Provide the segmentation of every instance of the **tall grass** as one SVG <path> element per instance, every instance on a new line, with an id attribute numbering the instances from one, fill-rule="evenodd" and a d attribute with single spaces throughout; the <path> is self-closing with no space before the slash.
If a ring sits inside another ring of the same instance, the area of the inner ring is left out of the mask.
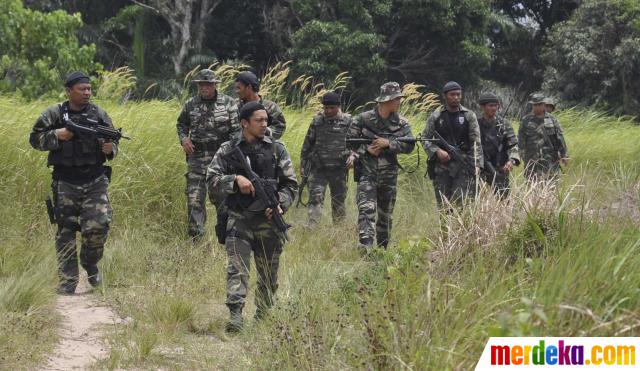
<path id="1" fill-rule="evenodd" d="M 226 368 L 297 368 L 466 369 L 472 367 L 489 335 L 638 335 L 640 316 L 637 289 L 640 283 L 638 248 L 640 217 L 640 147 L 636 145 L 640 127 L 592 112 L 564 111 L 558 115 L 564 127 L 572 161 L 559 185 L 526 185 L 518 169 L 510 202 L 498 202 L 486 188 L 467 208 L 441 219 L 436 211 L 433 189 L 420 171 L 401 174 L 391 247 L 372 260 L 362 259 L 355 248 L 357 243 L 354 183 L 350 182 L 347 222 L 332 227 L 328 215 L 316 231 L 301 229 L 307 210 L 292 208 L 285 217 L 295 225 L 281 261 L 278 302 L 270 317 L 258 324 L 249 320 L 246 331 L 233 338 L 223 333 L 227 312 L 224 305 L 226 254 L 212 236 L 213 219 L 209 221 L 205 243 L 194 247 L 186 238 L 185 161 L 174 130 L 180 101 L 119 102 L 97 101 L 133 139 L 122 143 L 109 193 L 116 213 L 101 266 L 105 276 L 105 288 L 98 294 L 131 321 L 108 334 L 111 356 L 97 366 L 112 368 Z M 49 190 L 50 179 L 44 154 L 30 149 L 26 137 L 38 114 L 51 102 L 26 103 L 8 96 L 0 100 L 0 220 L 0 368 L 12 368 L 25 360 L 32 365 L 51 347 L 56 319 L 52 306 L 55 283 L 54 228 L 48 224 L 42 199 Z M 302 141 L 315 109 L 285 108 L 288 125 L 284 140 L 297 165 Z M 425 114 L 412 106 L 435 107 L 436 98 L 411 85 L 405 89 L 413 103 L 404 109 L 416 134 L 424 127 Z M 310 96 L 303 102 L 312 107 L 320 88 L 310 82 L 302 89 Z M 251 293 L 245 312 L 250 316 L 254 310 Z M 415 164 L 416 157 L 403 157 L 403 165 Z"/>

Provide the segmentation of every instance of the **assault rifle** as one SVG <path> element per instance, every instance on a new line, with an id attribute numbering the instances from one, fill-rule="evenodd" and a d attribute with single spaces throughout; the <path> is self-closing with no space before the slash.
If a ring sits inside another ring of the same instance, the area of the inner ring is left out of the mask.
<path id="1" fill-rule="evenodd" d="M 475 170 L 476 166 L 468 161 L 468 160 L 464 155 L 461 150 L 457 147 L 448 143 L 441 135 L 437 130 L 433 131 L 435 138 L 436 136 L 435 140 L 440 147 L 450 155 L 452 159 L 462 164 L 464 169 L 471 175 L 475 176 Z M 436 162 L 432 162 L 434 167 Z"/>
<path id="2" fill-rule="evenodd" d="M 299 207 L 301 204 L 304 208 L 305 207 L 307 206 L 308 202 L 306 203 L 302 201 L 304 188 L 305 189 L 307 187 L 310 173 L 311 171 L 311 164 L 312 160 L 308 160 L 303 167 L 303 173 L 301 177 L 301 181 L 299 185 L 298 194 L 298 198 L 296 203 L 296 207 Z"/>
<path id="3" fill-rule="evenodd" d="M 395 140 L 402 143 L 412 143 L 421 142 L 438 141 L 435 139 L 431 139 L 423 138 L 419 135 L 416 137 L 399 137 L 393 138 L 392 136 L 388 137 L 383 133 L 380 137 L 391 139 Z M 349 145 L 349 144 L 354 145 L 371 144 L 376 138 L 346 138 L 346 144 Z"/>
<path id="4" fill-rule="evenodd" d="M 122 138 L 129 140 L 131 138 L 123 134 L 121 129 L 115 129 L 107 126 L 101 125 L 95 120 L 89 119 L 83 120 L 83 121 L 87 121 L 89 125 L 81 125 L 69 119 L 65 120 L 65 128 L 74 133 L 73 135 L 94 137 L 98 139 L 108 140 L 117 143 Z"/>
<path id="5" fill-rule="evenodd" d="M 279 203 L 277 190 L 268 184 L 266 180 L 262 178 L 252 170 L 244 154 L 238 146 L 234 146 L 232 152 L 228 155 L 230 159 L 238 164 L 244 171 L 255 190 L 255 195 L 264 203 L 265 207 L 272 210 L 272 218 L 278 231 L 281 232 L 285 240 L 288 240 L 288 230 L 291 226 L 285 220 L 282 214 L 278 210 Z"/>

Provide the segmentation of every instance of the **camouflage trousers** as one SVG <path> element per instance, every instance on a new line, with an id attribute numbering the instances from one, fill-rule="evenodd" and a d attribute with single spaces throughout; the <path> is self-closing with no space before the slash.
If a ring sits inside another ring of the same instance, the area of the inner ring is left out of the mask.
<path id="1" fill-rule="evenodd" d="M 278 272 L 280 256 L 283 250 L 283 241 L 276 231 L 273 224 L 267 221 L 266 216 L 243 217 L 231 212 L 227 226 L 227 235 L 225 244 L 228 258 L 227 267 L 227 295 L 226 304 L 230 307 L 243 307 L 247 295 L 251 254 L 253 252 L 258 277 L 255 297 L 255 301 L 258 313 L 263 313 L 273 305 L 275 293 L 278 286 Z"/>
<path id="2" fill-rule="evenodd" d="M 186 179 L 186 189 L 188 216 L 188 230 L 187 232 L 190 237 L 196 238 L 204 236 L 207 217 L 206 205 L 207 195 L 206 173 L 207 169 L 215 154 L 215 151 L 194 151 L 191 155 L 187 156 L 188 171 L 185 175 Z M 215 199 L 214 204 L 218 207 L 223 201 Z"/>
<path id="3" fill-rule="evenodd" d="M 316 171 L 312 171 L 309 178 L 309 202 L 308 206 L 309 224 L 312 225 L 319 223 L 322 217 L 322 209 L 325 197 L 325 192 L 328 185 L 331 197 L 332 217 L 334 223 L 340 222 L 346 216 L 345 203 L 348 188 L 347 183 L 347 173 L 348 169 L 343 169 L 321 169 Z"/>
<path id="4" fill-rule="evenodd" d="M 392 224 L 392 215 L 396 199 L 397 189 L 397 173 L 380 174 L 377 178 L 364 176 L 360 178 L 357 187 L 357 193 L 356 197 L 358 209 L 358 228 L 360 245 L 364 247 L 371 247 L 376 236 L 377 245 L 386 249 L 389 241 Z"/>
<path id="5" fill-rule="evenodd" d="M 504 173 L 497 170 L 494 177 L 484 172 L 482 174 L 482 178 L 487 184 L 491 186 L 493 191 L 495 195 L 502 199 L 507 198 L 510 192 L 510 186 L 509 173 Z"/>
<path id="6" fill-rule="evenodd" d="M 524 174 L 529 181 L 539 180 L 537 181 L 552 180 L 557 180 L 557 179 L 561 173 L 560 163 L 556 161 L 550 163 L 546 161 L 529 160 L 525 162 L 525 167 Z"/>
<path id="7" fill-rule="evenodd" d="M 109 180 L 103 175 L 88 183 L 79 185 L 55 179 L 52 184 L 52 189 L 54 193 L 58 226 L 55 242 L 58 262 L 58 272 L 62 285 L 70 289 L 76 288 L 79 273 L 77 260 L 76 237 L 77 231 L 81 233 L 82 242 L 80 252 L 80 263 L 84 268 L 96 265 L 103 256 L 103 251 L 112 218 L 112 210 L 107 191 Z"/>
<path id="8" fill-rule="evenodd" d="M 475 195 L 475 188 L 476 184 L 475 177 L 460 169 L 452 174 L 447 168 L 441 168 L 437 167 L 435 176 L 433 180 L 435 195 L 438 207 L 442 208 L 445 199 L 454 204 L 460 205 L 465 197 L 473 198 Z"/>

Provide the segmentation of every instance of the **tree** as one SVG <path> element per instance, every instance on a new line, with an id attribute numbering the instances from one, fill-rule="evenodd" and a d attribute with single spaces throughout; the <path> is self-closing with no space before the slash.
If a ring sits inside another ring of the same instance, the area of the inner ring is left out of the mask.
<path id="1" fill-rule="evenodd" d="M 593 105 L 625 114 L 640 115 L 640 54 L 640 4 L 635 0 L 586 0 L 570 19 L 554 28 L 549 39 L 549 47 L 545 50 L 544 59 L 548 67 L 545 73 L 545 88 L 550 92 L 561 96 L 562 100 L 570 104 Z"/>
<path id="2" fill-rule="evenodd" d="M 174 72 L 178 77 L 183 71 L 185 62 L 190 52 L 201 52 L 205 35 L 206 25 L 210 20 L 213 12 L 220 4 L 224 0 L 150 0 L 140 1 L 132 0 L 132 2 L 152 10 L 162 17 L 168 22 L 171 32 L 170 34 L 173 47 L 172 61 L 173 63 Z"/>
<path id="3" fill-rule="evenodd" d="M 5 0 L 0 3 L 0 49 L 3 55 L 0 59 L 0 91 L 19 91 L 26 97 L 35 98 L 60 89 L 62 77 L 72 70 L 82 70 L 89 73 L 101 68 L 100 64 L 94 62 L 96 50 L 95 45 L 80 45 L 75 32 L 84 25 L 79 14 L 71 15 L 59 10 L 48 13 L 25 9 L 21 0 Z"/>

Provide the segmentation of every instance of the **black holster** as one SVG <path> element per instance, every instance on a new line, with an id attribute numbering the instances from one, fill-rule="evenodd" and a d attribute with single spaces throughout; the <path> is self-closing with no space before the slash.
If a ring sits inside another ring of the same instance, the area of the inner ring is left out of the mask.
<path id="1" fill-rule="evenodd" d="M 217 211 L 217 222 L 215 227 L 215 231 L 218 242 L 223 245 L 225 244 L 226 238 L 227 226 L 229 215 L 226 211 Z M 223 209 L 223 206 L 218 207 Z"/>

